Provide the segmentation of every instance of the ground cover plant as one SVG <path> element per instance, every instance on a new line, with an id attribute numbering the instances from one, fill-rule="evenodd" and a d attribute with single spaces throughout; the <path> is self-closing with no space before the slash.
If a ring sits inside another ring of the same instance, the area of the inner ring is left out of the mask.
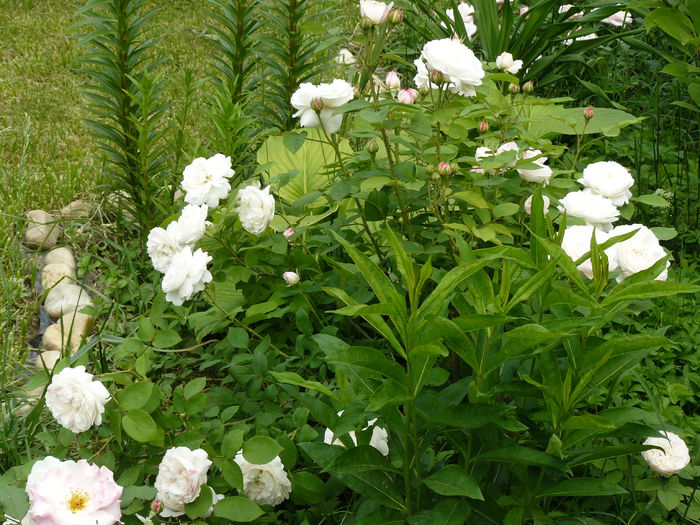
<path id="1" fill-rule="evenodd" d="M 75 27 L 90 129 L 108 200 L 104 239 L 92 247 L 111 274 L 91 312 L 106 319 L 101 330 L 74 355 L 26 380 L 25 388 L 43 387 L 42 395 L 25 418 L 15 416 L 12 396 L 4 397 L 0 507 L 8 523 L 355 523 L 562 523 L 693 523 L 699 519 L 694 408 L 697 274 L 691 248 L 673 243 L 665 195 L 640 182 L 623 144 L 644 120 L 619 103 L 593 107 L 559 93 L 588 50 L 609 57 L 608 43 L 653 52 L 640 41 L 647 5 L 629 11 L 612 2 L 574 7 L 550 0 L 529 3 L 348 3 L 342 7 L 296 1 L 216 0 L 200 12 L 206 21 L 197 38 L 208 46 L 207 77 L 188 72 L 171 100 L 153 32 L 158 13 L 141 0 L 97 0 L 78 8 Z M 602 102 L 614 102 L 591 77 L 576 80 Z"/>

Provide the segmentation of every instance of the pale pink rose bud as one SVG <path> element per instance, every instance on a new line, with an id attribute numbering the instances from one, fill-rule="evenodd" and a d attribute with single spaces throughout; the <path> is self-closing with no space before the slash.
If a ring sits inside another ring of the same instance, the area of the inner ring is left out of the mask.
<path id="1" fill-rule="evenodd" d="M 286 283 L 290 286 L 294 285 L 298 283 L 300 279 L 298 274 L 295 272 L 289 271 L 290 272 L 285 272 L 282 276 Z"/>
<path id="2" fill-rule="evenodd" d="M 534 84 L 532 81 L 528 81 L 523 85 L 522 89 L 525 94 L 530 94 L 535 91 L 534 90 Z"/>
<path id="3" fill-rule="evenodd" d="M 441 85 L 443 82 L 443 74 L 439 71 L 435 70 L 430 73 L 430 77 L 432 82 L 437 85 Z"/>
<path id="4" fill-rule="evenodd" d="M 439 163 L 437 170 L 438 174 L 442 176 L 449 175 L 452 173 L 452 167 L 449 162 L 444 162 L 444 161 Z"/>
<path id="5" fill-rule="evenodd" d="M 385 84 L 388 89 L 392 90 L 396 89 L 400 89 L 401 85 L 400 79 L 396 71 L 391 71 L 387 73 L 385 80 Z"/>
<path id="6" fill-rule="evenodd" d="M 407 104 L 413 104 L 415 101 L 419 94 L 416 90 L 412 88 L 403 89 L 398 92 L 397 98 L 400 103 Z"/>
<path id="7" fill-rule="evenodd" d="M 528 6 L 524 6 L 519 9 L 519 16 L 523 16 L 524 15 L 529 11 L 529 7 Z"/>
<path id="8" fill-rule="evenodd" d="M 520 88 L 517 84 L 511 83 L 510 82 L 508 89 L 511 94 L 517 94 L 520 92 Z"/>
<path id="9" fill-rule="evenodd" d="M 528 215 L 531 215 L 532 207 L 532 200 L 533 196 L 531 194 L 526 200 L 523 205 L 524 209 Z M 546 196 L 542 194 L 543 204 L 543 210 L 546 215 L 550 204 L 550 199 Z"/>
<path id="10" fill-rule="evenodd" d="M 312 100 L 311 104 L 312 110 L 313 108 L 315 111 L 319 111 L 324 108 L 323 107 L 323 102 L 320 98 L 316 98 Z"/>
<path id="11" fill-rule="evenodd" d="M 284 236 L 287 240 L 295 234 L 295 231 L 293 227 L 288 227 L 283 233 Z"/>
<path id="12" fill-rule="evenodd" d="M 163 508 L 163 504 L 161 500 L 159 499 L 154 499 L 151 506 L 151 509 L 154 514 L 156 514 L 160 513 Z"/>
<path id="13" fill-rule="evenodd" d="M 478 128 L 480 133 L 485 133 L 489 131 L 489 126 L 488 122 L 484 121 L 481 121 Z"/>
<path id="14" fill-rule="evenodd" d="M 397 25 L 403 22 L 404 18 L 404 11 L 401 9 L 395 9 L 390 12 L 390 13 L 388 17 L 389 22 L 394 25 Z"/>
<path id="15" fill-rule="evenodd" d="M 366 142 L 364 149 L 372 155 L 376 154 L 379 150 L 379 146 L 377 142 L 374 138 L 371 139 Z"/>
<path id="16" fill-rule="evenodd" d="M 593 118 L 594 114 L 594 110 L 593 108 L 589 106 L 584 109 L 583 114 L 585 120 L 589 120 Z"/>

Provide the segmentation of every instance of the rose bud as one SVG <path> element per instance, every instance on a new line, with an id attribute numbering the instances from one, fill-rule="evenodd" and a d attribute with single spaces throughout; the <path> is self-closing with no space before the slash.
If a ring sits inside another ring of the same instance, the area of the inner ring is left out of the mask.
<path id="1" fill-rule="evenodd" d="M 408 89 L 403 89 L 398 92 L 397 98 L 400 103 L 407 104 L 413 104 L 418 96 L 419 94 L 415 89 L 411 88 L 406 88 Z"/>
<path id="2" fill-rule="evenodd" d="M 395 9 L 390 12 L 390 13 L 388 17 L 389 22 L 393 25 L 397 25 L 403 22 L 404 18 L 404 11 L 401 9 Z"/>
<path id="3" fill-rule="evenodd" d="M 584 109 L 583 114 L 585 120 L 589 120 L 593 118 L 594 114 L 594 110 L 593 108 L 589 106 Z"/>
<path id="4" fill-rule="evenodd" d="M 293 227 L 288 227 L 283 233 L 284 236 L 287 240 L 295 234 L 295 231 Z"/>
<path id="5" fill-rule="evenodd" d="M 386 87 L 391 90 L 400 89 L 401 86 L 400 79 L 396 71 L 391 71 L 386 74 L 385 83 Z"/>
<path id="6" fill-rule="evenodd" d="M 437 85 L 441 85 L 442 84 L 444 79 L 443 74 L 439 71 L 435 70 L 431 72 L 430 73 L 430 77 L 432 82 Z"/>
<path id="7" fill-rule="evenodd" d="M 152 503 L 151 509 L 154 514 L 158 514 L 163 508 L 163 504 L 161 500 L 159 499 L 154 499 Z"/>
<path id="8" fill-rule="evenodd" d="M 535 91 L 534 90 L 534 83 L 531 81 L 527 81 L 522 87 L 523 92 L 526 94 L 530 94 Z"/>
<path id="9" fill-rule="evenodd" d="M 314 98 L 311 103 L 311 107 L 316 111 L 320 111 L 323 107 L 323 101 L 319 98 Z"/>
<path id="10" fill-rule="evenodd" d="M 365 151 L 369 152 L 372 155 L 376 154 L 379 150 L 379 146 L 377 142 L 373 137 L 372 139 L 368 140 L 364 147 Z"/>
<path id="11" fill-rule="evenodd" d="M 290 271 L 288 272 L 284 272 L 282 276 L 285 282 L 290 286 L 294 285 L 298 283 L 300 279 L 298 274 L 295 272 Z"/>
<path id="12" fill-rule="evenodd" d="M 438 174 L 442 176 L 450 175 L 452 172 L 452 167 L 449 162 L 444 162 L 444 161 L 439 163 L 437 170 Z"/>
<path id="13" fill-rule="evenodd" d="M 508 89 L 509 92 L 514 95 L 519 93 L 520 92 L 520 88 L 517 84 L 513 83 L 510 83 Z"/>
<path id="14" fill-rule="evenodd" d="M 481 121 L 479 124 L 478 128 L 480 133 L 485 133 L 489 131 L 490 127 L 487 121 Z"/>

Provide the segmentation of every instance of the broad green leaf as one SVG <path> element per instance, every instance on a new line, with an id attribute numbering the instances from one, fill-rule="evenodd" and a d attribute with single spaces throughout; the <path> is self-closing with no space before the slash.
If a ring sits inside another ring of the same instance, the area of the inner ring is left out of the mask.
<path id="1" fill-rule="evenodd" d="M 291 478 L 292 488 L 292 492 L 295 498 L 300 498 L 308 504 L 317 505 L 324 501 L 327 497 L 325 484 L 320 478 L 309 472 L 305 471 L 301 471 L 293 474 Z"/>
<path id="2" fill-rule="evenodd" d="M 446 496 L 462 496 L 480 500 L 484 499 L 481 491 L 476 481 L 471 474 L 456 465 L 448 465 L 441 470 L 424 479 L 425 485 L 436 493 Z"/>
<path id="3" fill-rule="evenodd" d="M 408 518 L 408 525 L 433 525 L 437 524 L 444 525 L 463 525 L 469 517 L 471 510 L 469 504 L 461 498 L 447 498 L 442 500 L 429 510 L 423 510 Z M 383 525 L 388 522 L 383 521 L 379 522 Z M 402 525 L 407 522 L 401 520 Z"/>
<path id="4" fill-rule="evenodd" d="M 227 433 L 222 440 L 221 445 L 221 454 L 227 458 L 234 458 L 241 447 L 243 442 L 243 437 L 245 433 L 245 429 L 235 428 Z"/>
<path id="5" fill-rule="evenodd" d="M 332 461 L 324 470 L 336 475 L 345 474 L 351 474 L 373 470 L 385 472 L 398 472 L 396 468 L 392 466 L 388 459 L 381 454 L 376 448 L 366 445 L 360 445 L 346 450 Z"/>
<path id="6" fill-rule="evenodd" d="M 652 206 L 659 207 L 669 207 L 670 205 L 667 200 L 660 196 L 656 194 L 648 194 L 644 195 L 641 195 L 632 199 L 636 202 L 638 202 Z"/>
<path id="7" fill-rule="evenodd" d="M 185 504 L 185 512 L 189 518 L 193 520 L 201 517 L 208 512 L 212 505 L 213 501 L 213 496 L 212 491 L 206 484 L 201 486 L 199 496 L 192 502 Z"/>
<path id="8" fill-rule="evenodd" d="M 247 440 L 243 445 L 243 457 L 252 464 L 266 464 L 273 460 L 283 448 L 273 439 L 267 436 L 256 436 Z"/>
<path id="9" fill-rule="evenodd" d="M 593 134 L 601 133 L 607 136 L 617 136 L 622 128 L 642 121 L 643 119 L 635 117 L 631 114 L 617 109 L 605 108 L 596 108 L 594 116 L 587 124 L 583 116 L 584 107 L 576 108 L 566 108 L 555 105 L 529 105 L 524 112 L 529 121 L 528 134 L 531 138 L 551 137 L 562 134 L 568 135 Z"/>
<path id="10" fill-rule="evenodd" d="M 497 218 L 505 217 L 513 215 L 519 211 L 520 207 L 514 203 L 505 202 L 497 205 L 493 208 L 492 212 L 494 217 Z"/>
<path id="11" fill-rule="evenodd" d="M 153 346 L 156 348 L 169 348 L 180 342 L 182 340 L 180 336 L 176 331 L 171 329 L 161 330 L 157 331 L 153 339 Z"/>
<path id="12" fill-rule="evenodd" d="M 143 442 L 148 442 L 157 439 L 158 435 L 158 429 L 156 424 L 149 414 L 144 411 L 139 409 L 135 409 L 127 413 L 122 419 L 122 426 L 127 434 L 136 441 Z"/>
<path id="13" fill-rule="evenodd" d="M 564 481 L 540 493 L 537 497 L 570 497 L 593 496 L 604 496 L 626 494 L 627 490 L 614 483 L 602 479 L 592 478 L 573 478 Z"/>
<path id="14" fill-rule="evenodd" d="M 183 390 L 183 395 L 186 401 L 188 400 L 198 393 L 202 391 L 206 385 L 206 377 L 198 377 L 188 382 L 185 386 Z"/>
<path id="15" fill-rule="evenodd" d="M 541 451 L 521 446 L 512 446 L 489 451 L 479 455 L 476 459 L 479 461 L 492 461 L 554 468 L 570 474 L 570 468 L 561 460 Z"/>
<path id="16" fill-rule="evenodd" d="M 602 306 L 609 307 L 619 302 L 633 300 L 642 300 L 675 295 L 683 293 L 696 293 L 700 292 L 700 286 L 690 284 L 661 281 L 651 280 L 653 281 L 639 282 L 635 283 L 623 288 L 613 290 L 605 299 L 602 303 Z"/>
<path id="17" fill-rule="evenodd" d="M 4 512 L 4 514 L 22 519 L 26 514 L 29 508 L 29 502 L 27 494 L 24 489 L 17 487 L 4 485 L 0 484 L 0 504 Z"/>
<path id="18" fill-rule="evenodd" d="M 596 460 L 622 456 L 633 454 L 635 455 L 651 448 L 647 445 L 637 444 L 627 444 L 623 445 L 605 446 L 589 451 L 583 452 L 571 457 L 566 463 L 571 467 L 573 467 L 591 462 Z"/>
<path id="19" fill-rule="evenodd" d="M 365 369 L 365 373 L 374 372 L 391 379 L 404 386 L 406 382 L 406 375 L 403 367 L 397 363 L 386 358 L 382 353 L 382 351 L 374 348 L 355 346 L 341 349 L 323 349 L 327 357 L 327 362 L 359 367 Z"/>
<path id="20" fill-rule="evenodd" d="M 395 406 L 402 404 L 411 399 L 411 397 L 405 387 L 403 387 L 393 381 L 383 381 L 377 389 L 373 393 L 368 402 L 367 409 L 369 411 L 377 411 L 386 405 Z"/>
<path id="21" fill-rule="evenodd" d="M 475 260 L 460 264 L 444 275 L 434 290 L 422 303 L 417 312 L 416 318 L 420 320 L 426 320 L 435 315 L 444 307 L 446 302 L 457 289 L 464 280 L 487 264 L 488 260 Z"/>
<path id="22" fill-rule="evenodd" d="M 320 382 L 307 380 L 303 378 L 299 375 L 293 372 L 269 372 L 278 382 L 299 386 L 320 392 L 334 400 L 338 401 L 337 395 Z"/>
<path id="23" fill-rule="evenodd" d="M 352 490 L 380 505 L 398 510 L 405 510 L 404 499 L 403 486 L 398 483 L 389 473 L 372 470 L 371 471 L 357 472 L 337 475 L 337 477 L 347 485 Z"/>
<path id="24" fill-rule="evenodd" d="M 141 408 L 148 402 L 154 387 L 153 383 L 146 381 L 141 381 L 127 386 L 117 393 L 116 398 L 121 408 L 128 412 L 135 409 Z"/>
<path id="25" fill-rule="evenodd" d="M 265 513 L 258 505 L 246 498 L 239 496 L 234 496 L 221 499 L 214 507 L 214 516 L 226 519 L 235 522 L 252 522 Z"/>

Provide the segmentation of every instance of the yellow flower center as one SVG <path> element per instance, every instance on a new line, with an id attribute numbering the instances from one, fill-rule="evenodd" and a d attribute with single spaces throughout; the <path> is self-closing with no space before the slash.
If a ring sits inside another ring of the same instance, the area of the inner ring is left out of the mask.
<path id="1" fill-rule="evenodd" d="M 68 507 L 70 511 L 74 514 L 85 509 L 87 506 L 89 499 L 87 492 L 77 490 L 73 492 L 68 500 Z"/>

